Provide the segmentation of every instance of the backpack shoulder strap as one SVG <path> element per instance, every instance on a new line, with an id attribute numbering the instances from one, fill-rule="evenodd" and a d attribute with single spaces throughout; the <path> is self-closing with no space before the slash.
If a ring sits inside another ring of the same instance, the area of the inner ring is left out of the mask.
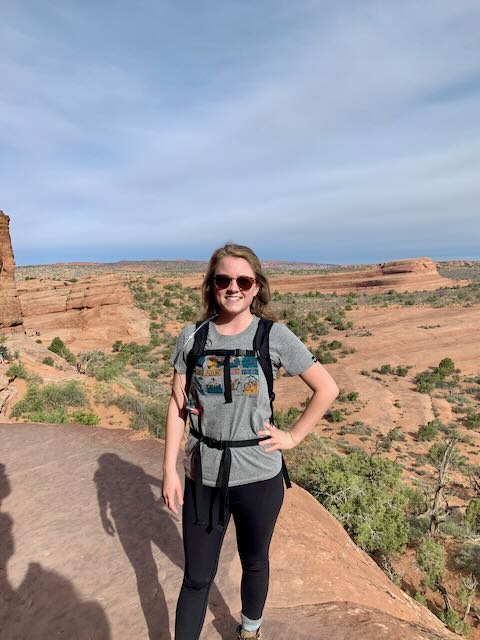
<path id="1" fill-rule="evenodd" d="M 195 326 L 194 335 L 194 342 L 190 351 L 188 352 L 186 360 L 186 379 L 185 392 L 188 394 L 190 388 L 192 376 L 195 365 L 196 359 L 204 350 L 208 335 L 209 321 L 198 321 Z"/>
<path id="2" fill-rule="evenodd" d="M 274 384 L 272 364 L 270 356 L 269 339 L 271 329 L 274 324 L 272 320 L 260 318 L 254 339 L 253 346 L 254 350 L 258 353 L 258 359 L 261 366 L 267 382 L 268 391 L 271 405 L 272 414 L 271 418 L 273 422 L 273 401 L 275 397 L 273 389 L 273 382 Z"/>

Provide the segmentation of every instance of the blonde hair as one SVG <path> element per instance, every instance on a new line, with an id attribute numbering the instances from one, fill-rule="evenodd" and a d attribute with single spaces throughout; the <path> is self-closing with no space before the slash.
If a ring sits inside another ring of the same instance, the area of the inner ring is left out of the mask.
<path id="1" fill-rule="evenodd" d="M 204 308 L 204 312 L 201 319 L 204 320 L 218 313 L 218 309 L 215 300 L 213 285 L 213 276 L 219 262 L 226 257 L 244 258 L 250 265 L 255 275 L 259 290 L 252 302 L 250 309 L 253 314 L 259 317 L 276 321 L 277 319 L 268 307 L 271 297 L 270 287 L 266 276 L 262 269 L 261 263 L 257 256 L 249 247 L 232 243 L 228 243 L 217 249 L 212 255 L 210 259 L 205 277 L 202 284 L 202 299 Z"/>

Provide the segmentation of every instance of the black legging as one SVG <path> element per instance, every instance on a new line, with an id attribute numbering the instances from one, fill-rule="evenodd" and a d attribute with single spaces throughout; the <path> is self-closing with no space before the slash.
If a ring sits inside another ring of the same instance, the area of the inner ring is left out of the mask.
<path id="1" fill-rule="evenodd" d="M 185 571 L 176 611 L 175 640 L 198 640 L 204 621 L 210 588 L 217 570 L 219 555 L 229 520 L 232 514 L 235 523 L 238 549 L 242 565 L 241 597 L 243 614 L 253 620 L 261 619 L 267 595 L 269 578 L 269 547 L 274 528 L 283 500 L 284 493 L 282 472 L 273 478 L 229 488 L 225 524 L 222 529 L 194 525 L 195 518 L 194 499 L 195 486 L 192 480 L 185 478 L 185 484 L 182 526 L 185 556 Z M 214 519 L 218 508 L 219 489 L 203 486 L 204 498 L 211 507 Z"/>

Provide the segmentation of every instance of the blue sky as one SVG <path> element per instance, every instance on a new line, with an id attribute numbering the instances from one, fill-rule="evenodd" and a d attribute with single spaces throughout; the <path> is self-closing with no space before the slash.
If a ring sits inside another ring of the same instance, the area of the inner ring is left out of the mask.
<path id="1" fill-rule="evenodd" d="M 60 261 L 174 258 L 203 259 L 227 240 L 251 245 L 262 258 L 336 263 L 373 262 L 409 257 L 480 258 L 480 4 L 477 0 L 365 1 L 312 0 L 124 1 L 20 0 L 2 5 L 0 25 L 0 207 L 9 215 L 17 265 Z"/>

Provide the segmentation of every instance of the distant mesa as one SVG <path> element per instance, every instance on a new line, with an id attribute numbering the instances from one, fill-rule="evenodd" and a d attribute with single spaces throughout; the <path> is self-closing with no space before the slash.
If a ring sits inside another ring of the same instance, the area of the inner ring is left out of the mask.
<path id="1" fill-rule="evenodd" d="M 443 286 L 450 287 L 454 284 L 462 286 L 470 283 L 466 280 L 452 280 L 439 275 L 434 261 L 426 256 L 418 258 L 404 259 L 377 264 L 377 267 L 323 274 L 297 274 L 293 276 L 271 276 L 270 281 L 271 290 L 276 290 L 280 293 L 318 291 L 322 293 L 347 293 L 369 289 L 373 289 L 377 292 L 384 293 L 392 289 L 398 292 L 433 290 Z"/>
<path id="2" fill-rule="evenodd" d="M 381 270 L 384 275 L 392 274 L 429 273 L 438 274 L 434 261 L 430 258 L 426 257 L 410 259 L 405 259 L 378 264 Z"/>

